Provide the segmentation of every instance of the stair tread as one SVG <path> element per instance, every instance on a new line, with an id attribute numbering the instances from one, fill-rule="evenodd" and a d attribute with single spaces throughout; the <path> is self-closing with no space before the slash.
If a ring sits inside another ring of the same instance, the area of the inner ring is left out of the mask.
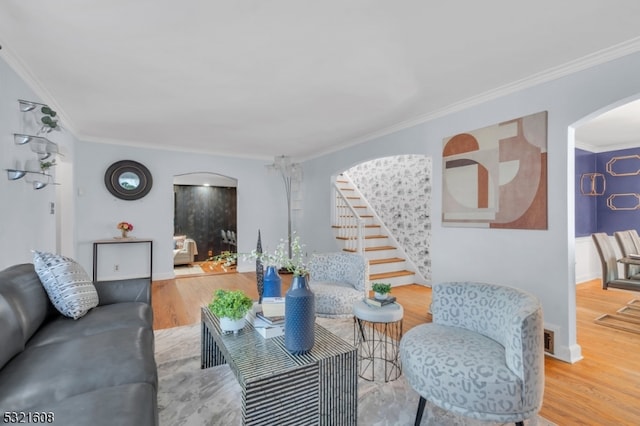
<path id="1" fill-rule="evenodd" d="M 366 246 L 365 251 L 373 251 L 390 250 L 394 250 L 397 248 L 393 246 L 376 246 L 374 247 L 367 247 Z M 351 252 L 355 252 L 357 250 L 355 249 L 342 249 L 345 251 Z"/>
<path id="2" fill-rule="evenodd" d="M 364 250 L 372 251 L 387 250 L 395 250 L 396 248 L 395 246 L 391 246 L 387 245 L 388 246 L 382 246 L 368 247 Z"/>
<path id="3" fill-rule="evenodd" d="M 387 236 L 383 235 L 370 235 L 363 237 L 366 239 L 371 239 L 388 238 Z M 336 239 L 341 240 L 354 240 L 358 238 L 356 236 L 348 237 L 336 236 Z"/>
<path id="4" fill-rule="evenodd" d="M 415 275 L 415 273 L 411 271 L 405 270 L 399 270 L 401 271 L 396 271 L 374 274 L 370 274 L 370 277 L 369 277 L 371 281 L 376 280 L 386 279 L 403 276 Z"/>
<path id="5" fill-rule="evenodd" d="M 405 260 L 404 258 L 394 257 L 391 258 L 373 259 L 368 260 L 370 265 L 384 264 L 391 263 L 404 262 Z"/>
<path id="6" fill-rule="evenodd" d="M 406 281 L 401 277 L 409 277 L 416 276 L 416 272 L 404 269 L 401 269 L 406 259 L 393 256 L 394 253 L 390 253 L 392 257 L 386 257 L 378 259 L 368 259 L 369 265 L 391 265 L 376 268 L 380 270 L 399 268 L 397 270 L 386 272 L 370 274 L 370 280 L 375 281 L 391 280 L 395 278 L 400 278 L 399 282 Z M 338 207 L 354 209 L 368 209 L 367 205 L 361 205 L 364 201 L 358 201 L 362 198 L 355 191 L 347 179 L 336 179 L 339 191 L 344 192 L 343 197 L 349 200 L 350 207 L 345 205 L 340 205 Z M 372 222 L 376 222 L 374 214 L 366 214 L 367 211 L 361 211 L 365 214 L 352 215 L 346 214 L 342 215 L 338 214 L 338 218 L 349 218 L 349 222 L 353 223 L 357 218 L 362 219 L 361 223 L 365 221 Z M 382 245 L 380 246 L 364 247 L 364 253 L 381 252 L 392 250 L 397 250 L 397 247 L 389 245 Z M 364 240 L 373 241 L 375 245 L 386 242 L 382 240 L 376 242 L 376 239 L 388 238 L 388 235 L 377 234 L 372 235 L 364 235 Z M 356 228 L 360 225 L 351 224 L 347 225 L 331 225 L 335 229 L 343 229 Z M 336 239 L 342 241 L 353 241 L 358 237 L 352 236 L 336 236 Z M 382 224 L 368 224 L 363 226 L 369 229 L 382 229 Z M 343 248 L 343 252 L 357 253 L 357 249 Z M 388 255 L 387 253 L 380 253 L 379 255 L 373 254 L 364 257 L 376 257 Z M 349 213 L 343 210 L 340 210 L 341 213 Z"/>
<path id="7" fill-rule="evenodd" d="M 336 225 L 332 225 L 332 228 L 356 228 L 356 226 L 354 225 L 344 226 Z M 381 226 L 382 225 L 375 224 L 371 224 L 369 225 L 364 225 L 365 228 L 380 228 Z"/>

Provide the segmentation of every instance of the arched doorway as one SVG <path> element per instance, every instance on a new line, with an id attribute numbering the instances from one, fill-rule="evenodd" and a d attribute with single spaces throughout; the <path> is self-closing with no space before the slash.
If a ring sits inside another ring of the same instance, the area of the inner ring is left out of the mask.
<path id="1" fill-rule="evenodd" d="M 385 281 L 399 285 L 410 283 L 428 284 L 431 280 L 431 191 L 432 159 L 429 155 L 407 154 L 379 158 L 357 164 L 344 171 L 341 176 L 349 182 L 363 199 L 357 202 L 366 206 L 355 206 L 361 209 L 366 207 L 372 218 L 371 227 L 364 232 L 369 238 L 368 247 L 379 245 L 370 257 L 365 248 L 365 256 L 370 259 L 370 273 L 373 281 L 378 274 Z M 398 264 L 394 259 L 401 260 Z"/>
<path id="2" fill-rule="evenodd" d="M 601 270 L 599 258 L 591 239 L 591 234 L 595 232 L 605 232 L 611 235 L 614 231 L 635 228 L 640 218 L 640 210 L 630 210 L 624 207 L 619 209 L 607 207 L 607 199 L 613 194 L 620 192 L 626 193 L 637 192 L 638 176 L 614 176 L 606 170 L 606 165 L 613 157 L 622 158 L 640 155 L 640 123 L 636 120 L 640 113 L 640 94 L 597 111 L 576 123 L 573 127 L 575 155 L 574 159 L 575 175 L 575 230 L 576 284 L 601 277 Z M 632 185 L 632 190 L 618 189 L 620 185 Z"/>
<path id="3" fill-rule="evenodd" d="M 174 268 L 182 265 L 195 266 L 188 274 L 198 273 L 197 264 L 204 262 L 225 251 L 235 251 L 235 242 L 237 238 L 237 179 L 210 172 L 199 172 L 178 175 L 174 176 L 174 245 Z M 188 252 L 188 257 L 184 257 L 185 248 Z M 190 247 L 185 247 L 185 240 Z M 177 252 L 182 249 L 182 253 Z"/>

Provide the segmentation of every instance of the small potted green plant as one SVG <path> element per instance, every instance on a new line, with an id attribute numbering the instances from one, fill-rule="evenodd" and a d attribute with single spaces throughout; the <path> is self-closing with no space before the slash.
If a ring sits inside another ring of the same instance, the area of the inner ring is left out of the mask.
<path id="1" fill-rule="evenodd" d="M 40 161 L 40 166 L 42 173 L 46 173 L 50 168 L 56 165 L 56 160 L 54 159 L 51 161 Z"/>
<path id="2" fill-rule="evenodd" d="M 244 327 L 245 323 L 244 317 L 253 306 L 253 301 L 241 290 L 229 290 L 219 289 L 214 293 L 214 297 L 212 301 L 208 306 L 212 313 L 220 319 L 220 327 L 223 332 L 231 331 L 236 333 Z"/>
<path id="3" fill-rule="evenodd" d="M 42 126 L 40 131 L 43 133 L 48 133 L 55 129 L 55 130 L 59 130 L 58 120 L 56 117 L 58 113 L 47 106 L 42 106 L 41 111 L 43 115 L 41 119 Z"/>
<path id="4" fill-rule="evenodd" d="M 376 299 L 383 300 L 387 298 L 389 293 L 391 292 L 391 284 L 385 283 L 374 283 L 372 286 L 372 290 L 375 292 L 374 296 Z"/>

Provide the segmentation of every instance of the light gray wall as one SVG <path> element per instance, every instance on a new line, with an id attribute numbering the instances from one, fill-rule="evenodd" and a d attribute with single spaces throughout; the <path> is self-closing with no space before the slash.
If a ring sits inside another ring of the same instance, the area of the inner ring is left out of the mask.
<path id="1" fill-rule="evenodd" d="M 575 294 L 573 137 L 569 138 L 569 127 L 595 112 L 640 92 L 640 53 L 628 56 L 475 106 L 333 153 L 305 162 L 305 194 L 314 194 L 305 198 L 302 226 L 304 240 L 313 241 L 318 251 L 335 249 L 335 243 L 326 229 L 330 226 L 330 183 L 332 176 L 356 164 L 376 158 L 405 154 L 421 154 L 433 157 L 432 213 L 432 277 L 434 282 L 461 280 L 475 280 L 507 285 L 524 289 L 538 296 L 543 304 L 546 327 L 555 331 L 556 354 L 558 358 L 573 362 L 581 358 L 581 350 L 576 338 Z M 442 181 L 442 139 L 449 136 L 544 110 L 548 110 L 548 201 L 549 228 L 543 231 L 443 227 L 441 219 Z"/>
<path id="2" fill-rule="evenodd" d="M 77 258 L 84 267 L 91 271 L 93 241 L 118 236 L 117 223 L 126 221 L 135 225 L 131 236 L 154 239 L 154 279 L 164 279 L 173 277 L 173 219 L 174 213 L 173 176 L 194 171 L 216 173 L 237 179 L 237 225 L 238 251 L 248 253 L 256 246 L 257 230 L 261 229 L 263 245 L 275 247 L 279 239 L 286 236 L 286 204 L 281 181 L 277 176 L 269 174 L 265 167 L 268 162 L 263 161 L 160 150 L 82 142 L 77 147 Z M 104 186 L 104 173 L 111 163 L 125 159 L 138 161 L 149 169 L 153 177 L 153 187 L 148 195 L 137 201 L 125 201 L 112 196 Z M 240 261 L 239 270 L 255 270 L 255 263 Z M 106 256 L 101 262 L 118 263 L 115 257 Z M 113 271 L 112 279 L 131 271 L 120 269 L 118 274 Z"/>
<path id="3" fill-rule="evenodd" d="M 73 223 L 68 220 L 63 221 L 61 213 L 63 208 L 60 203 L 66 198 L 70 182 L 73 177 L 73 165 L 75 137 L 65 130 L 52 132 L 47 136 L 51 141 L 57 143 L 63 156 L 58 156 L 56 161 L 58 165 L 49 170 L 60 185 L 50 185 L 40 190 L 34 190 L 24 179 L 9 182 L 5 169 L 23 167 L 26 160 L 38 159 L 28 145 L 14 145 L 13 133 L 35 133 L 32 128 L 25 128 L 23 113 L 19 109 L 18 99 L 38 102 L 42 102 L 31 88 L 0 57 L 0 167 L 2 174 L 0 178 L 0 269 L 19 263 L 27 263 L 32 261 L 31 250 L 56 251 L 72 256 Z M 73 206 L 68 204 L 66 208 L 69 212 L 68 218 L 73 218 Z M 58 235 L 64 235 L 68 238 L 63 241 Z M 49 213 L 54 202 L 54 214 Z"/>
<path id="4" fill-rule="evenodd" d="M 309 252 L 335 250 L 337 245 L 330 231 L 331 178 L 355 164 L 381 157 L 406 154 L 426 155 L 433 157 L 432 216 L 432 281 L 465 280 L 488 281 L 522 288 L 536 294 L 543 303 L 546 326 L 555 331 L 557 357 L 569 361 L 579 360 L 581 354 L 576 335 L 575 313 L 573 141 L 568 127 L 629 97 L 637 97 L 640 92 L 640 52 L 601 65 L 382 137 L 305 162 L 302 208 L 295 212 L 294 224 Z M 31 260 L 31 249 L 55 251 L 60 246 L 62 253 L 76 256 L 89 271 L 91 264 L 91 240 L 116 236 L 115 223 L 126 219 L 136 225 L 136 235 L 155 239 L 154 278 L 158 279 L 171 275 L 172 187 L 174 175 L 194 171 L 210 171 L 238 179 L 238 234 L 240 252 L 254 248 L 257 229 L 262 229 L 263 245 L 275 245 L 286 232 L 286 210 L 280 180 L 264 171 L 267 162 L 78 142 L 69 134 L 55 135 L 68 154 L 62 161 L 74 161 L 64 168 L 63 185 L 35 192 L 22 182 L 9 182 L 4 174 L 0 182 L 0 268 Z M 442 228 L 441 219 L 442 138 L 544 110 L 548 110 L 549 180 L 549 230 L 542 231 Z M 31 157 L 13 144 L 12 134 L 19 130 L 17 98 L 37 100 L 32 90 L 0 59 L 0 150 L 3 169 L 12 167 L 14 160 Z M 132 159 L 147 165 L 154 176 L 154 188 L 148 196 L 137 202 L 115 200 L 103 185 L 104 172 L 110 163 L 122 159 Z M 49 214 L 49 204 L 58 193 L 65 204 L 57 207 L 59 217 Z M 240 264 L 251 271 L 253 264 Z"/>
<path id="5" fill-rule="evenodd" d="M 57 157 L 57 165 L 53 170 L 57 184 L 37 191 L 23 181 L 8 181 L 4 169 L 15 167 L 16 162 L 23 164 L 25 160 L 36 158 L 28 146 L 16 146 L 13 141 L 13 133 L 24 133 L 18 99 L 43 102 L 1 57 L 0 59 L 0 159 L 3 173 L 0 182 L 0 269 L 19 263 L 32 262 L 32 250 L 55 252 L 77 259 L 88 272 L 92 273 L 92 241 L 117 237 L 116 223 L 125 220 L 135 225 L 133 236 L 154 239 L 153 279 L 173 278 L 172 245 L 173 223 L 173 175 L 195 172 L 211 172 L 238 179 L 238 251 L 249 252 L 255 247 L 258 229 L 261 229 L 263 247 L 275 247 L 281 238 L 286 237 L 286 203 L 281 180 L 278 175 L 270 174 L 265 167 L 270 161 L 253 160 L 93 143 L 78 140 L 67 130 L 50 134 L 50 139 L 60 145 L 62 156 Z M 132 159 L 146 165 L 153 174 L 154 183 L 150 194 L 138 201 L 123 201 L 112 196 L 104 186 L 104 173 L 110 164 L 121 159 Z M 255 270 L 254 262 L 239 260 L 239 270 Z M 125 268 L 112 277 L 117 278 L 132 272 Z M 51 203 L 55 203 L 54 214 L 50 214 Z M 116 262 L 108 256 L 104 261 L 110 263 Z M 60 121 L 64 127 L 64 116 Z"/>

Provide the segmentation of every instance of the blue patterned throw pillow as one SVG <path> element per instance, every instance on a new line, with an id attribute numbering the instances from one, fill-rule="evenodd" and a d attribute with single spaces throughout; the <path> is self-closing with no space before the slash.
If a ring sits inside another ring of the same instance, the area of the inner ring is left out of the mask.
<path id="1" fill-rule="evenodd" d="M 78 319 L 85 315 L 89 310 L 98 305 L 98 294 L 92 281 L 82 266 L 72 259 L 59 255 L 44 252 L 34 251 L 33 257 L 35 270 L 39 277 L 52 303 L 61 314 L 74 319 Z"/>

